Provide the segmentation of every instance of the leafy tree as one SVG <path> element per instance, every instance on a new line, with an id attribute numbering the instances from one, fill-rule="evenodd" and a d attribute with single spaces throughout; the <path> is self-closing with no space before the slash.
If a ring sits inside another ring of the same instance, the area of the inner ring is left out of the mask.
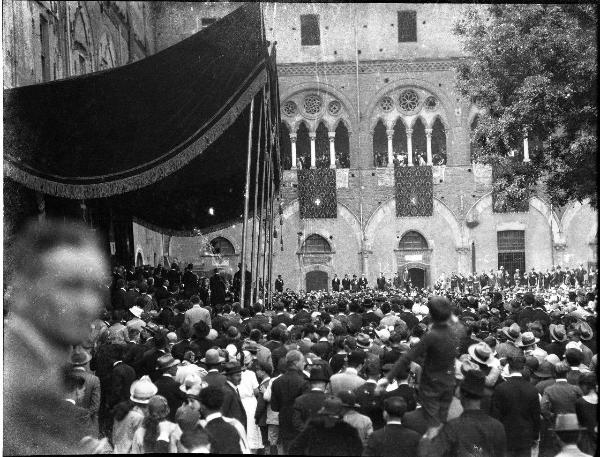
<path id="1" fill-rule="evenodd" d="M 573 200 L 584 201 L 587 197 L 593 207 L 597 209 L 596 182 L 597 77 L 597 10 L 594 4 L 496 4 L 470 7 L 465 16 L 454 24 L 454 32 L 462 42 L 469 57 L 458 66 L 456 77 L 459 92 L 482 109 L 472 140 L 478 160 L 484 163 L 514 165 L 509 176 L 495 182 L 495 190 L 509 199 L 515 199 L 537 189 L 545 191 L 555 205 L 563 205 Z M 523 137 L 528 136 L 531 163 L 526 167 L 507 157 L 523 151 Z"/>

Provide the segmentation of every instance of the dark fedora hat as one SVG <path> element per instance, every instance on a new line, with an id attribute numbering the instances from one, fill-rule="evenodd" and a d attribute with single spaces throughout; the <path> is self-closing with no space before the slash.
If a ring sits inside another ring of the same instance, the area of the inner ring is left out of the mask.
<path id="1" fill-rule="evenodd" d="M 156 364 L 157 362 L 157 370 L 165 370 L 172 367 L 180 364 L 180 361 L 178 359 L 174 359 L 172 355 L 170 354 L 165 354 L 157 359 Z"/>
<path id="2" fill-rule="evenodd" d="M 540 363 L 540 364 L 538 368 L 534 373 L 535 376 L 539 378 L 551 378 L 555 376 L 555 374 L 554 365 L 550 362 L 546 360 L 545 360 Z"/>
<path id="3" fill-rule="evenodd" d="M 314 381 L 327 382 L 330 380 L 321 365 L 314 365 L 310 371 L 309 381 Z"/>

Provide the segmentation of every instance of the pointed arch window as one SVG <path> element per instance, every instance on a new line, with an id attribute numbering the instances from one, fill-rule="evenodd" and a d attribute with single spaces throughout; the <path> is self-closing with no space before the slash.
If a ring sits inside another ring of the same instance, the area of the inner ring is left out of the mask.
<path id="1" fill-rule="evenodd" d="M 292 166 L 291 147 L 290 132 L 285 122 L 282 122 L 280 126 L 280 151 L 282 163 L 285 170 L 289 170 Z"/>
<path id="2" fill-rule="evenodd" d="M 324 123 L 320 122 L 317 128 L 316 133 L 315 145 L 316 159 L 316 168 L 329 168 L 330 163 L 329 151 L 329 147 L 328 130 Z"/>
<path id="3" fill-rule="evenodd" d="M 387 165 L 387 138 L 386 127 L 381 119 L 377 123 L 374 130 L 373 135 L 373 144 L 374 166 L 377 167 L 383 167 Z"/>
<path id="4" fill-rule="evenodd" d="M 393 154 L 400 154 L 404 158 L 404 162 L 407 163 L 407 134 L 405 126 L 402 120 L 399 118 L 396 122 L 393 130 L 394 130 L 392 143 L 393 147 Z"/>
<path id="5" fill-rule="evenodd" d="M 426 165 L 426 154 L 427 142 L 425 132 L 425 127 L 421 119 L 422 118 L 417 118 L 413 126 L 412 138 L 413 152 L 413 165 Z"/>
<path id="6" fill-rule="evenodd" d="M 347 128 L 344 122 L 340 121 L 335 131 L 335 140 L 334 142 L 336 154 L 336 160 L 339 161 L 339 167 L 344 168 L 350 168 L 349 149 L 349 133 Z"/>
<path id="7" fill-rule="evenodd" d="M 436 165 L 443 165 L 447 163 L 446 135 L 444 125 L 438 116 L 435 121 L 432 127 L 432 153 L 433 163 Z"/>

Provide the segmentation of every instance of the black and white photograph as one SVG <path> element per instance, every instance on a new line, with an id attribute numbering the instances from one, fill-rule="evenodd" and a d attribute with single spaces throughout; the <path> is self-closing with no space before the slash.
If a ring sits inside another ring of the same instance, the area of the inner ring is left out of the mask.
<path id="1" fill-rule="evenodd" d="M 3 318 L 2 455 L 33 455 L 179 453 L 391 457 L 585 457 L 597 454 L 597 233 L 598 6 L 594 3 L 410 3 L 79 1 L 2 0 L 3 153 Z"/>

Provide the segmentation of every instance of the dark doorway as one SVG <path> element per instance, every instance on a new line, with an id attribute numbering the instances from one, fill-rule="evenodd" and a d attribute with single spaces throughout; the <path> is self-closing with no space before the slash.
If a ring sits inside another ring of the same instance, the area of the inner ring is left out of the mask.
<path id="1" fill-rule="evenodd" d="M 412 284 L 413 287 L 422 288 L 426 287 L 425 286 L 425 270 L 424 270 L 420 268 L 410 268 L 409 271 L 410 277 Z"/>
<path id="2" fill-rule="evenodd" d="M 311 271 L 306 274 L 306 292 L 323 290 L 328 291 L 328 273 L 321 271 Z"/>
<path id="3" fill-rule="evenodd" d="M 143 258 L 141 252 L 138 252 L 136 258 L 136 267 L 140 267 L 143 266 Z"/>

